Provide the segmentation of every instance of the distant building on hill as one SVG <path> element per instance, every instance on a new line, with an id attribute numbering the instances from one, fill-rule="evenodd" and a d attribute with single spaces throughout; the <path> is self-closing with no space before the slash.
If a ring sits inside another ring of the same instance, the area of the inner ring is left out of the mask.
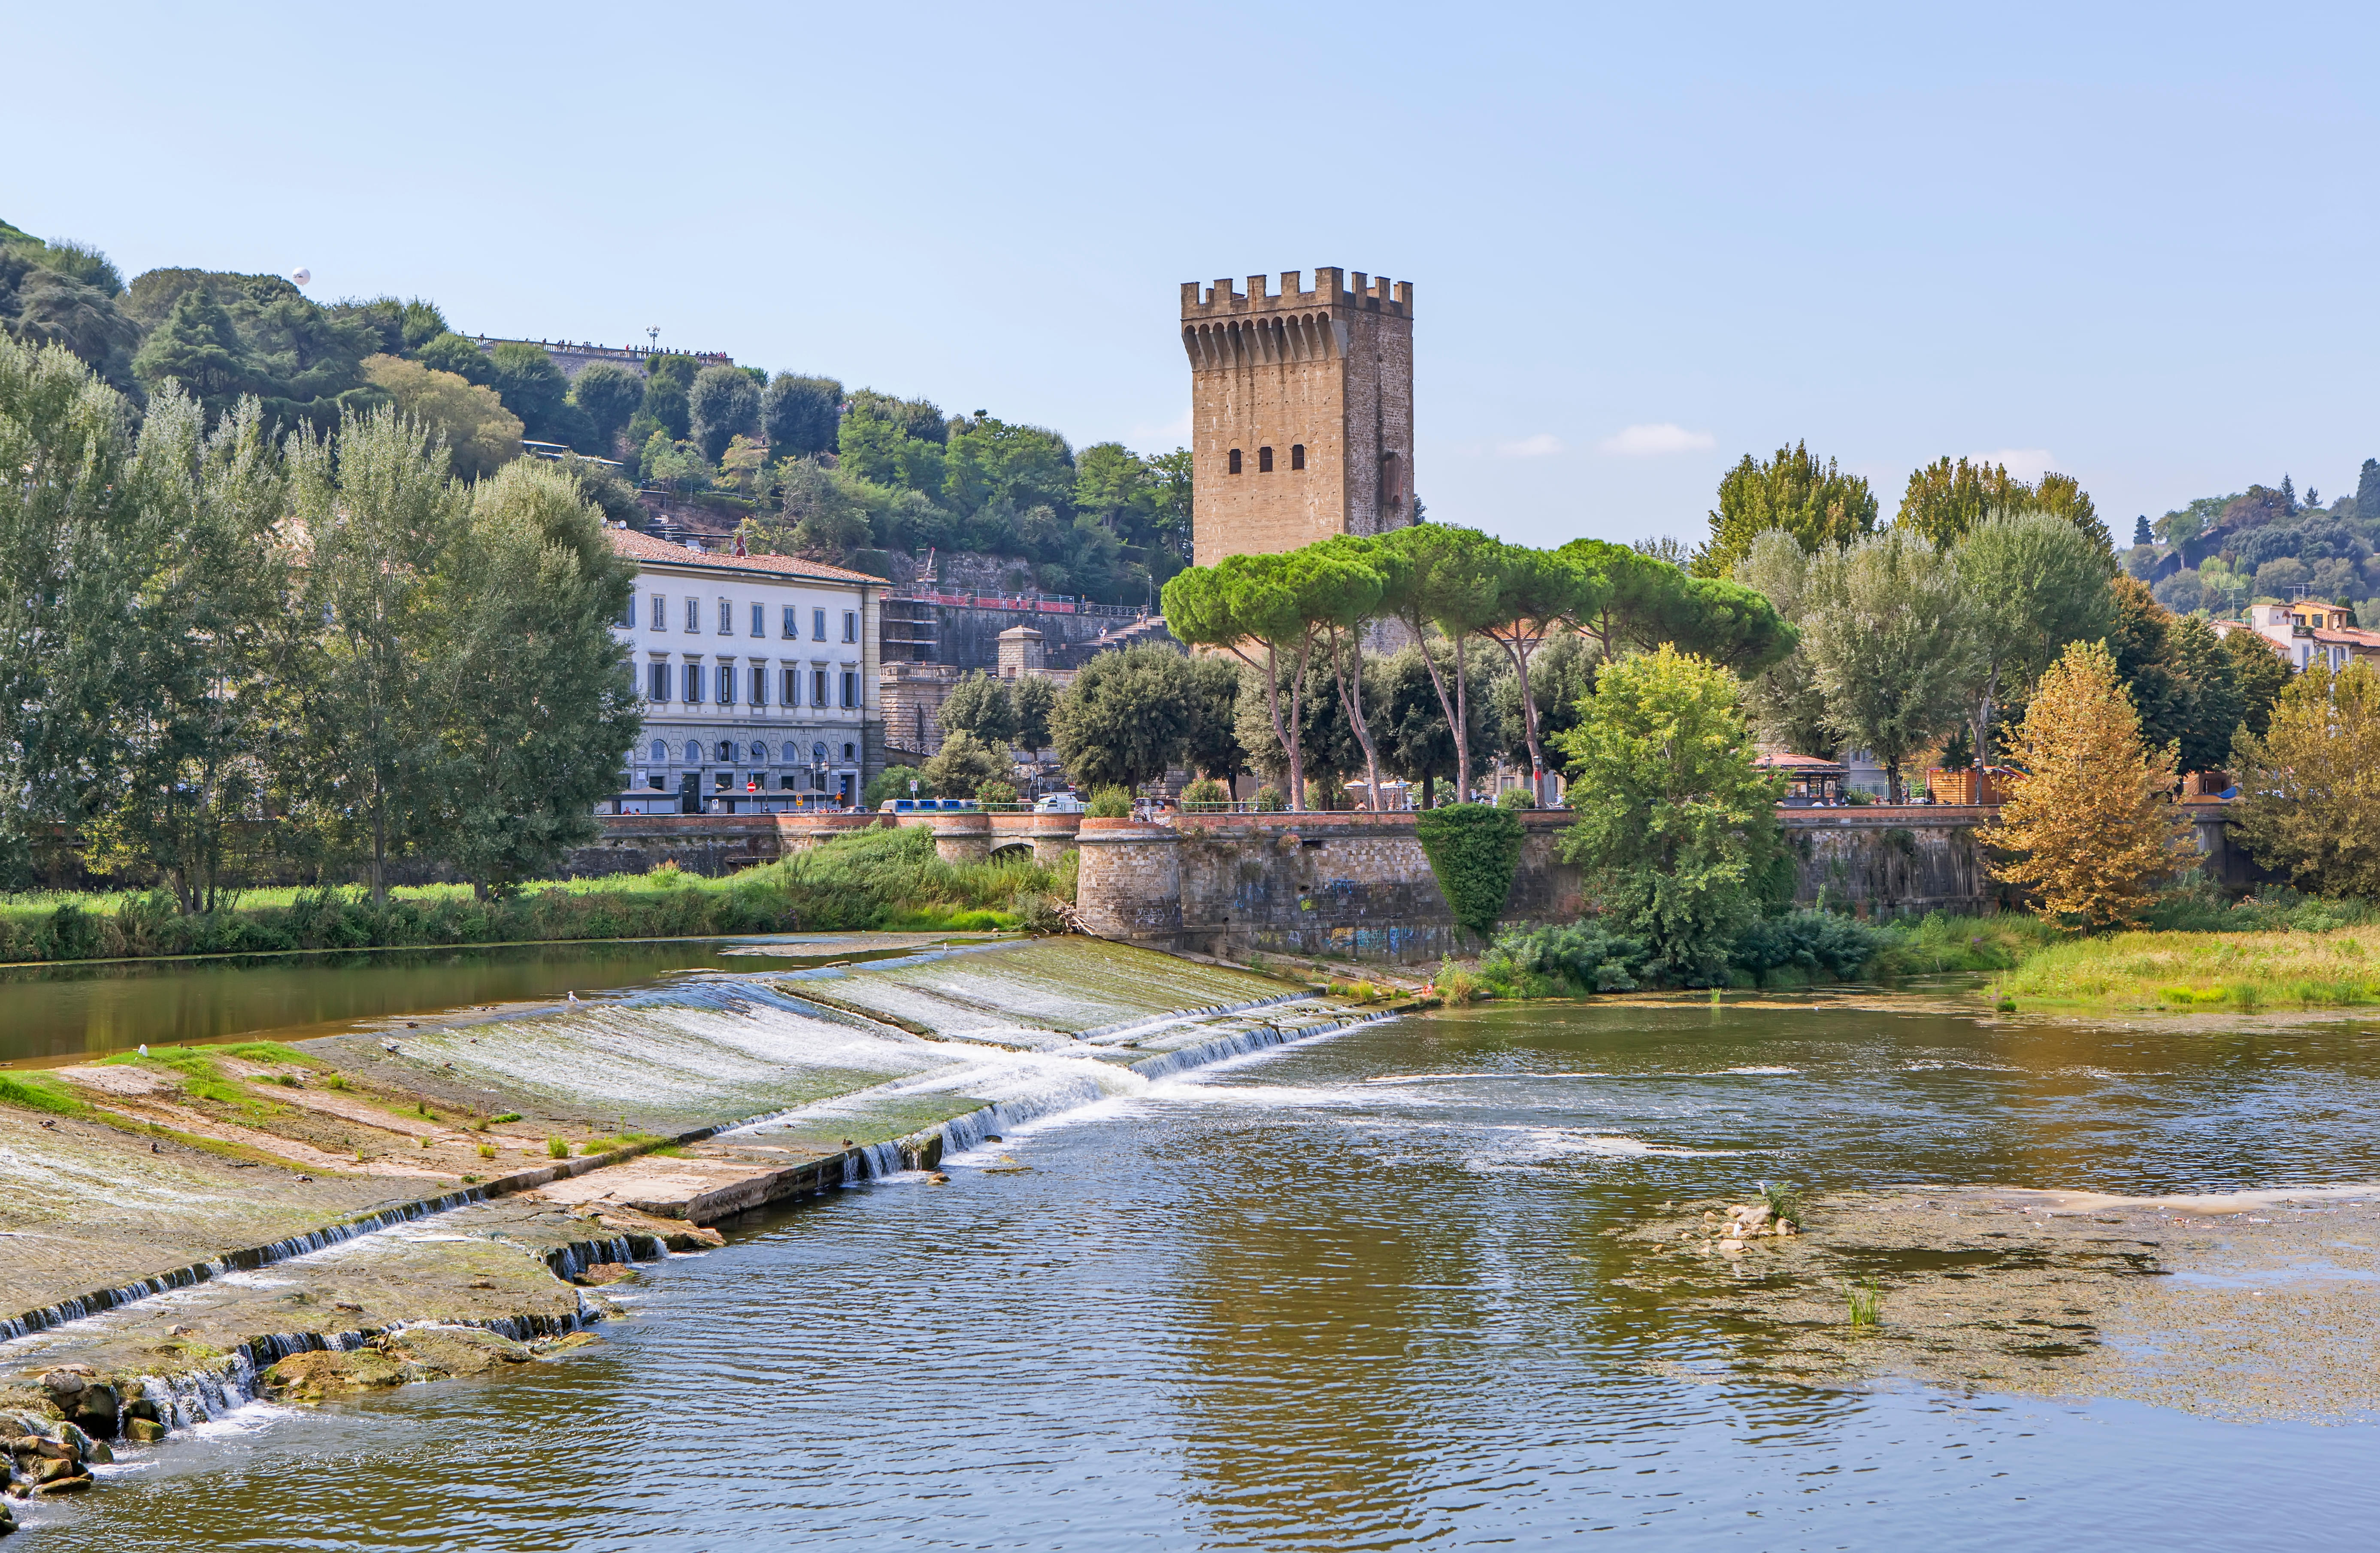
<path id="1" fill-rule="evenodd" d="M 2336 672 L 2356 660 L 2380 661 L 2380 632 L 2353 626 L 2353 612 L 2339 605 L 2311 600 L 2288 604 L 2260 603 L 2248 606 L 2246 624 L 2216 620 L 2210 624 L 2220 634 L 2247 630 L 2265 639 L 2300 673 L 2320 661 Z"/>
<path id="2" fill-rule="evenodd" d="M 483 355 L 491 355 L 498 345 L 512 343 L 533 345 L 545 350 L 568 378 L 574 380 L 585 367 L 600 360 L 620 366 L 641 377 L 648 375 L 650 359 L 657 356 L 687 356 L 701 365 L 732 364 L 732 359 L 726 353 L 666 350 L 656 347 L 610 346 L 581 342 L 538 340 L 516 340 L 479 335 L 472 338 Z"/>

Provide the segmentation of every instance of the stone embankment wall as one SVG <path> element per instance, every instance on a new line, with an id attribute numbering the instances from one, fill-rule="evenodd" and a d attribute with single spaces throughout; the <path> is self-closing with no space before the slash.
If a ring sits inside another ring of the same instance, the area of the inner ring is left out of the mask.
<path id="1" fill-rule="evenodd" d="M 1327 954 L 1407 964 L 1468 952 L 1418 843 L 1412 814 L 1326 813 L 1191 817 L 1173 826 L 1087 818 L 1081 824 L 1077 904 L 1087 926 L 1103 936 L 1148 945 L 1241 958 L 1250 953 Z M 1549 813 L 1523 816 L 1527 833 L 1508 913 L 1513 919 L 1568 920 L 1585 907 L 1577 870 L 1556 857 L 1553 838 L 1572 817 Z"/>
<path id="2" fill-rule="evenodd" d="M 1022 849 L 1048 867 L 1080 846 L 1077 906 L 1093 932 L 1125 942 L 1244 959 L 1248 953 L 1324 954 L 1409 964 L 1475 949 L 1456 928 L 1417 840 L 1412 814 L 1332 813 L 1184 817 L 1176 825 L 1065 815 L 961 813 L 903 818 L 930 830 L 944 858 L 967 862 Z M 1998 812 L 1989 807 L 1873 806 L 1782 811 L 1787 843 L 1797 862 L 1797 902 L 1873 917 L 2012 909 L 2020 903 L 1989 877 L 1989 851 L 1981 831 Z M 583 872 L 640 871 L 669 858 L 709 874 L 767 861 L 880 820 L 875 814 L 808 815 L 605 817 L 606 837 Z M 1526 834 L 1507 921 L 1573 921 L 1586 907 L 1578 869 L 1558 859 L 1555 837 L 1572 821 L 1562 810 L 1522 815 Z M 2219 802 L 2185 803 L 2207 878 L 2230 893 L 2267 878 L 2229 839 Z"/>
<path id="3" fill-rule="evenodd" d="M 1998 815 L 1997 806 L 1884 806 L 1780 811 L 1788 843 L 1797 860 L 1797 903 L 1871 916 L 1919 915 L 1938 909 L 1969 914 L 2020 907 L 2016 892 L 1992 880 L 1984 829 Z M 2228 893 L 2239 892 L 2270 878 L 2233 842 L 2223 818 L 2229 806 L 2212 800 L 2183 803 L 2205 877 Z"/>

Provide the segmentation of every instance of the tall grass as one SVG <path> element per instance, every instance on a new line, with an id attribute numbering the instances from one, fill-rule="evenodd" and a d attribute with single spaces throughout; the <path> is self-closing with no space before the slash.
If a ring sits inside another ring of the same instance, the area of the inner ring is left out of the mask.
<path id="1" fill-rule="evenodd" d="M 870 828 L 721 880 L 701 878 L 665 865 L 648 873 L 544 885 L 505 900 L 477 902 L 466 885 L 400 889 L 380 906 L 358 891 L 334 887 L 250 892 L 238 906 L 186 916 L 163 894 L 0 896 L 0 963 L 612 939 L 704 937 L 810 929 L 984 930 L 1022 926 L 1053 930 L 1061 926 L 1056 904 L 1074 895 L 1074 859 L 1053 871 L 1023 859 L 953 864 L 940 858 L 925 828 Z"/>
<path id="2" fill-rule="evenodd" d="M 2067 941 L 2044 948 L 2001 981 L 2001 991 L 2020 1006 L 2073 1004 L 2143 1010 L 2252 1012 L 2261 1009 L 2334 1007 L 2380 1003 L 2380 925 L 2317 930 L 2216 933 L 2137 931 Z"/>

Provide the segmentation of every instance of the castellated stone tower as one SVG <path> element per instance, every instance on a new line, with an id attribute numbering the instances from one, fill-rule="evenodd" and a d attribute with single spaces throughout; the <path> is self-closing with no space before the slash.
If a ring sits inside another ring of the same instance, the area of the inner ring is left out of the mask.
<path id="1" fill-rule="evenodd" d="M 1279 293 L 1269 293 L 1267 275 L 1251 275 L 1242 295 L 1229 279 L 1182 286 L 1183 335 L 1193 370 L 1194 552 L 1196 563 L 1208 565 L 1234 553 L 1284 552 L 1339 533 L 1375 534 L 1407 525 L 1413 518 L 1412 285 L 1326 268 L 1316 271 L 1314 290 L 1301 289 L 1301 272 L 1283 272 Z"/>

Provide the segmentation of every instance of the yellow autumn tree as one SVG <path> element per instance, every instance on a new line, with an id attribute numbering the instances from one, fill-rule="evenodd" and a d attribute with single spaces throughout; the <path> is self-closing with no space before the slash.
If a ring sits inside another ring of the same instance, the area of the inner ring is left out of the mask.
<path id="1" fill-rule="evenodd" d="M 2195 852 L 2171 795 L 2177 783 L 2175 749 L 2144 747 L 2138 715 L 2105 644 L 2076 642 L 2043 676 L 2015 741 L 2021 774 L 2011 779 L 1999 822 L 1984 838 L 2010 857 L 1994 866 L 1995 878 L 2029 888 L 2041 916 L 2070 926 L 2096 929 L 2135 921 L 2161 881 L 2194 859 Z"/>

